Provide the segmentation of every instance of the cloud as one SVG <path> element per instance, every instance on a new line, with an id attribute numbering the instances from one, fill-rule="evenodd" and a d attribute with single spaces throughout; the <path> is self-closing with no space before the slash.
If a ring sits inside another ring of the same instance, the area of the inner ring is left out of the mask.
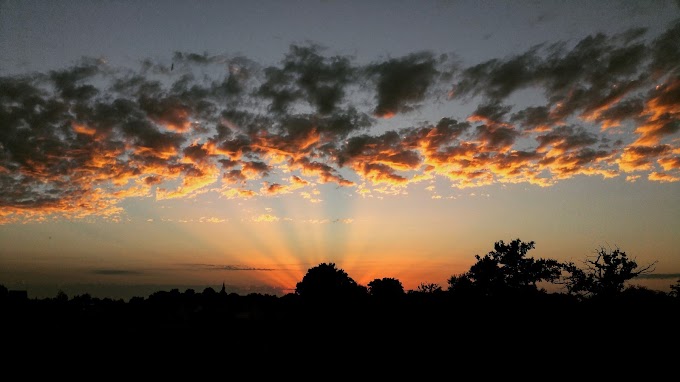
<path id="1" fill-rule="evenodd" d="M 343 219 L 335 219 L 331 222 L 336 223 L 350 224 L 354 222 L 354 219 L 350 218 L 345 218 Z"/>
<path id="2" fill-rule="evenodd" d="M 332 114 L 345 97 L 345 87 L 354 80 L 357 70 L 352 64 L 350 58 L 341 56 L 325 57 L 320 54 L 322 48 L 316 45 L 306 46 L 292 45 L 288 53 L 282 62 L 280 67 L 269 67 L 265 69 L 265 80 L 258 90 L 258 95 L 270 101 L 269 109 L 276 113 L 283 113 L 298 100 L 303 100 L 316 109 L 319 114 L 324 115 Z"/>
<path id="3" fill-rule="evenodd" d="M 219 271 L 270 271 L 277 270 L 274 268 L 262 268 L 254 267 L 239 265 L 230 265 L 208 264 L 179 264 L 182 266 L 187 267 L 191 269 L 212 270 Z"/>
<path id="4" fill-rule="evenodd" d="M 411 111 L 417 107 L 425 98 L 429 89 L 433 84 L 438 73 L 436 60 L 430 52 L 419 52 L 400 58 L 387 60 L 369 65 L 366 69 L 369 76 L 375 83 L 376 98 L 377 104 L 374 110 L 374 115 L 383 118 L 389 118 L 397 114 Z"/>
<path id="5" fill-rule="evenodd" d="M 593 133 L 588 131 L 580 126 L 563 125 L 559 126 L 544 134 L 538 135 L 536 139 L 539 144 L 536 151 L 548 151 L 548 155 L 560 155 L 573 150 L 591 146 L 598 142 L 598 137 Z"/>
<path id="6" fill-rule="evenodd" d="M 216 217 L 200 217 L 198 220 L 199 223 L 214 223 L 212 224 L 222 223 L 227 221 L 228 220 Z"/>
<path id="7" fill-rule="evenodd" d="M 626 147 L 618 161 L 619 166 L 622 170 L 627 172 L 643 170 L 651 170 L 653 167 L 653 163 L 654 159 L 662 155 L 670 153 L 673 149 L 668 145 L 646 146 L 635 146 L 631 145 Z"/>
<path id="8" fill-rule="evenodd" d="M 680 21 L 656 37 L 636 28 L 616 35 L 595 34 L 574 42 L 548 42 L 507 57 L 496 58 L 464 67 L 432 52 L 421 52 L 359 64 L 352 56 L 329 54 L 329 49 L 313 45 L 294 45 L 278 64 L 262 67 L 249 58 L 207 53 L 177 52 L 169 61 L 144 60 L 138 68 L 115 68 L 98 59 L 83 59 L 68 67 L 40 73 L 0 77 L 0 224 L 47 221 L 54 219 L 105 219 L 119 222 L 126 212 L 123 201 L 133 198 L 188 199 L 211 193 L 230 199 L 246 199 L 293 193 L 317 203 L 326 198 L 314 192 L 321 183 L 351 188 L 365 198 L 407 193 L 411 184 L 438 177 L 461 189 L 500 183 L 525 183 L 546 187 L 579 175 L 609 177 L 625 176 L 628 181 L 680 182 L 680 37 Z M 396 118 L 428 105 L 456 113 L 466 101 L 472 104 L 470 115 L 449 115 L 434 121 Z"/>
<path id="9" fill-rule="evenodd" d="M 261 222 L 271 223 L 272 222 L 276 222 L 280 220 L 280 218 L 274 215 L 270 214 L 262 214 L 252 218 L 252 221 L 260 223 Z"/>
<path id="10" fill-rule="evenodd" d="M 537 48 L 534 48 L 528 52 L 505 60 L 493 59 L 476 65 L 463 70 L 459 79 L 453 88 L 453 93 L 456 98 L 477 96 L 479 94 L 483 94 L 490 100 L 497 100 L 505 98 L 515 91 L 531 84 L 536 80 L 537 62 L 536 52 Z"/>
<path id="11" fill-rule="evenodd" d="M 648 179 L 652 181 L 665 182 L 675 182 L 680 181 L 680 176 L 676 176 L 671 174 L 660 172 L 653 172 L 649 174 Z"/>

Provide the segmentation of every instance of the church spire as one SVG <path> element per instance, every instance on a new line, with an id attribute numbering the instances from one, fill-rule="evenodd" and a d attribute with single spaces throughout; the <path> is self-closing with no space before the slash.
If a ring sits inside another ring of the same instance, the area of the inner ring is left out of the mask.
<path id="1" fill-rule="evenodd" d="M 226 294 L 226 289 L 225 284 L 223 281 L 222 287 L 220 291 L 220 294 Z"/>

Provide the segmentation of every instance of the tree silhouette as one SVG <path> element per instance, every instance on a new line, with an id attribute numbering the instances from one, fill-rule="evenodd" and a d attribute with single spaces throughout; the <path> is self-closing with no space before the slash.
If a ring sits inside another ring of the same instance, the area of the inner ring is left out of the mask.
<path id="1" fill-rule="evenodd" d="M 405 294 L 404 289 L 402 283 L 398 279 L 392 278 L 385 278 L 379 279 L 377 278 L 372 281 L 368 283 L 368 291 L 370 295 L 379 299 L 384 300 L 395 300 L 401 297 Z"/>
<path id="2" fill-rule="evenodd" d="M 569 292 L 584 297 L 599 297 L 604 298 L 613 297 L 623 291 L 626 282 L 642 274 L 651 273 L 656 262 L 640 267 L 635 260 L 629 259 L 626 253 L 617 248 L 613 250 L 608 250 L 602 247 L 597 252 L 594 258 L 585 260 L 585 269 L 578 268 L 574 263 L 569 263 L 564 266 L 569 275 L 566 277 L 566 285 Z"/>
<path id="3" fill-rule="evenodd" d="M 69 301 L 69 297 L 68 296 L 63 290 L 59 290 L 54 300 L 60 303 L 66 303 Z"/>
<path id="4" fill-rule="evenodd" d="M 440 285 L 435 283 L 429 283 L 421 282 L 417 287 L 417 292 L 427 294 L 438 293 L 442 291 L 442 289 Z"/>
<path id="5" fill-rule="evenodd" d="M 671 285 L 670 288 L 671 290 L 669 294 L 673 297 L 680 298 L 680 279 L 676 281 L 676 283 Z"/>
<path id="6" fill-rule="evenodd" d="M 462 274 L 454 275 L 449 278 L 447 282 L 449 286 L 448 290 L 451 294 L 464 296 L 468 296 L 474 293 L 476 289 L 474 284 L 466 272 Z"/>
<path id="7" fill-rule="evenodd" d="M 9 292 L 7 288 L 4 285 L 0 284 L 0 301 L 4 300 L 8 298 Z"/>
<path id="8" fill-rule="evenodd" d="M 207 287 L 203 289 L 202 295 L 206 297 L 212 297 L 216 296 L 217 292 L 211 287 Z"/>
<path id="9" fill-rule="evenodd" d="M 295 293 L 306 300 L 313 301 L 331 300 L 336 301 L 340 299 L 345 299 L 358 297 L 367 294 L 367 288 L 363 286 L 358 285 L 344 270 L 336 268 L 335 263 L 322 263 L 309 269 L 301 281 L 297 283 Z"/>
<path id="10" fill-rule="evenodd" d="M 526 257 L 529 250 L 534 248 L 535 242 L 522 242 L 519 238 L 507 244 L 501 241 L 495 243 L 494 250 L 482 257 L 476 255 L 477 262 L 473 264 L 468 272 L 461 275 L 452 276 L 448 281 L 450 291 L 459 292 L 466 290 L 473 290 L 477 293 L 486 296 L 514 294 L 522 292 L 534 292 L 538 290 L 537 283 L 543 281 L 556 281 L 561 275 L 562 265 L 558 261 L 550 259 L 535 259 Z"/>

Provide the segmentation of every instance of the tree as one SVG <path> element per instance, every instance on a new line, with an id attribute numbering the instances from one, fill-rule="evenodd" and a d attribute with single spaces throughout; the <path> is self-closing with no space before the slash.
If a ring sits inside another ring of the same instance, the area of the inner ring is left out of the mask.
<path id="1" fill-rule="evenodd" d="M 643 266 L 638 266 L 636 261 L 628 258 L 626 253 L 617 248 L 611 251 L 601 247 L 593 258 L 585 261 L 585 269 L 581 269 L 573 263 L 569 263 L 565 264 L 565 269 L 568 274 L 566 281 L 567 288 L 570 293 L 585 297 L 594 297 L 607 298 L 615 296 L 623 291 L 626 282 L 642 274 L 651 273 L 653 270 L 656 262 Z"/>
<path id="2" fill-rule="evenodd" d="M 680 279 L 678 279 L 675 284 L 673 284 L 670 286 L 671 290 L 669 294 L 673 297 L 680 298 Z"/>
<path id="3" fill-rule="evenodd" d="M 67 294 L 62 290 L 59 290 L 54 300 L 60 303 L 64 303 L 68 302 L 69 298 Z"/>
<path id="4" fill-rule="evenodd" d="M 309 269 L 301 281 L 296 284 L 296 294 L 300 295 L 304 299 L 317 301 L 326 300 L 334 300 L 352 298 L 367 294 L 367 288 L 359 285 L 343 270 L 336 268 L 335 263 L 322 263 Z"/>
<path id="5" fill-rule="evenodd" d="M 438 293 L 442 291 L 442 289 L 440 285 L 435 283 L 426 283 L 422 282 L 417 287 L 417 292 L 425 294 L 429 294 Z"/>
<path id="6" fill-rule="evenodd" d="M 7 288 L 4 285 L 0 284 L 0 301 L 4 300 L 8 298 L 9 292 Z"/>
<path id="7" fill-rule="evenodd" d="M 464 274 L 453 275 L 447 280 L 449 285 L 448 290 L 451 293 L 457 295 L 468 295 L 473 294 L 475 290 L 473 282 L 470 278 L 467 273 L 462 273 Z"/>
<path id="8" fill-rule="evenodd" d="M 471 266 L 469 271 L 461 275 L 452 276 L 449 280 L 449 291 L 460 292 L 464 290 L 469 290 L 485 296 L 515 294 L 521 292 L 533 292 L 538 291 L 537 283 L 543 281 L 553 282 L 561 276 L 562 264 L 553 259 L 542 259 L 526 258 L 528 251 L 534 248 L 535 242 L 525 242 L 517 239 L 507 244 L 501 241 L 495 243 L 494 250 L 482 257 L 476 255 L 477 262 Z"/>
<path id="9" fill-rule="evenodd" d="M 208 297 L 212 297 L 216 295 L 216 291 L 211 287 L 205 287 L 202 293 L 203 296 Z"/>
<path id="10" fill-rule="evenodd" d="M 398 279 L 392 278 L 383 278 L 381 279 L 377 278 L 372 281 L 368 283 L 368 291 L 370 295 L 383 300 L 395 300 L 401 297 L 405 294 L 404 289 L 402 283 Z"/>

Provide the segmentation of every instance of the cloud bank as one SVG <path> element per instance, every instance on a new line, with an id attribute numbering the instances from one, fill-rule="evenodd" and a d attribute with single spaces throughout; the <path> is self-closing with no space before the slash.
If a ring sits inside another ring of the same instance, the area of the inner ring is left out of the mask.
<path id="1" fill-rule="evenodd" d="M 374 192 L 395 193 L 410 184 L 437 177 L 447 179 L 453 187 L 461 188 L 503 183 L 527 183 L 543 187 L 577 176 L 623 177 L 629 181 L 680 182 L 680 21 L 658 36 L 647 36 L 644 29 L 633 29 L 619 35 L 592 35 L 574 43 L 562 42 L 537 46 L 513 56 L 494 59 L 467 67 L 457 66 L 452 58 L 425 51 L 359 65 L 351 56 L 328 55 L 322 47 L 293 45 L 277 66 L 263 67 L 249 58 L 177 52 L 166 62 L 142 61 L 138 68 L 113 68 L 104 61 L 86 58 L 69 68 L 0 78 L 0 223 L 7 223 L 97 217 L 115 220 L 125 213 L 120 202 L 128 198 L 151 197 L 157 200 L 192 197 L 211 192 L 227 199 L 275 197 L 287 193 L 318 203 L 318 184 L 334 184 L 362 195 Z M 416 112 L 432 106 L 447 115 L 403 126 Z M 470 115 L 454 115 L 461 105 L 474 105 Z M 261 215 L 257 221 L 271 221 L 273 217 Z"/>

